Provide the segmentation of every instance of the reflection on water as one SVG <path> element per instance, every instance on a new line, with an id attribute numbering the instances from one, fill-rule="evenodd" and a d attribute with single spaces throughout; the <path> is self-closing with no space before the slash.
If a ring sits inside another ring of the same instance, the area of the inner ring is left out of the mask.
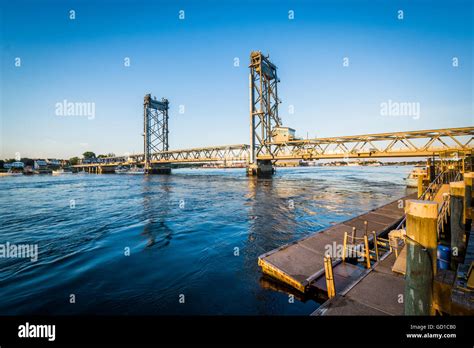
<path id="1" fill-rule="evenodd" d="M 0 314 L 297 314 L 308 315 L 319 305 L 313 300 L 297 296 L 294 303 L 288 301 L 288 289 L 262 277 L 257 264 L 258 255 L 405 195 L 404 179 L 411 167 L 366 167 L 336 168 L 280 168 L 272 179 L 247 178 L 243 170 L 181 169 L 168 176 L 109 175 L 8 177 L 0 179 L 2 223 L 0 227 L 0 243 L 38 243 L 39 259 L 34 263 L 21 259 L 0 259 Z M 70 294 L 75 294 L 76 303 L 70 303 Z M 179 303 L 179 295 L 184 295 L 185 303 Z M 72 199 L 76 207 L 69 207 Z"/>
<path id="2" fill-rule="evenodd" d="M 146 223 L 143 229 L 143 234 L 148 240 L 146 247 L 164 248 L 170 244 L 172 237 L 172 230 L 168 225 L 166 221 L 170 209 L 169 202 L 171 187 L 168 180 L 169 176 L 163 176 L 163 180 L 157 185 L 154 184 L 150 176 L 143 176 L 143 187 L 142 191 L 143 195 L 143 218 Z"/>

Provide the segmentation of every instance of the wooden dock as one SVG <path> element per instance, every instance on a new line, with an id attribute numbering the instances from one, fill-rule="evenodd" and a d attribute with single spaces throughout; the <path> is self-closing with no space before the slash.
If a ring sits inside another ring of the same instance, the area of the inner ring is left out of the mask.
<path id="1" fill-rule="evenodd" d="M 377 236 L 383 236 L 398 225 L 404 215 L 404 207 L 399 205 L 399 199 L 366 213 L 328 228 L 296 242 L 288 244 L 259 256 L 258 263 L 264 273 L 283 282 L 304 293 L 310 290 L 317 290 L 326 291 L 326 287 L 324 267 L 324 257 L 327 246 L 331 245 L 342 246 L 345 232 L 351 234 L 354 227 L 359 238 L 367 232 L 375 231 Z M 337 293 L 349 286 L 362 276 L 367 270 L 362 267 L 348 263 L 342 263 L 340 259 L 336 259 L 332 262 Z M 400 199 L 405 200 L 416 198 L 416 193 Z"/>
<path id="2" fill-rule="evenodd" d="M 333 298 L 321 305 L 316 311 L 312 313 L 313 316 L 326 315 L 332 316 L 337 315 L 404 315 L 404 307 L 403 298 L 405 290 L 405 280 L 403 276 L 392 272 L 392 267 L 395 261 L 395 257 L 394 253 L 389 253 L 386 258 L 377 263 L 349 287 L 339 293 Z"/>
<path id="3" fill-rule="evenodd" d="M 395 263 L 395 253 L 389 253 L 385 259 L 377 263 L 350 286 L 339 293 L 333 298 L 327 301 L 310 315 L 314 316 L 365 315 L 405 315 L 403 298 L 405 291 L 405 277 L 392 271 L 392 266 L 401 259 L 405 259 L 402 253 Z M 434 280 L 434 305 L 436 309 L 451 315 L 472 315 L 474 311 L 474 290 L 466 288 L 465 280 L 456 275 L 456 271 L 448 270 L 438 270 Z M 466 272 L 474 260 L 474 226 L 471 226 L 464 263 L 459 265 L 457 271 Z"/>

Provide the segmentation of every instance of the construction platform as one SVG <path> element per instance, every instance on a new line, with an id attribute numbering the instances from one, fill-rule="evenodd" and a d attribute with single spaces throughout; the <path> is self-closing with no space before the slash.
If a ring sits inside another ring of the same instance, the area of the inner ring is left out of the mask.
<path id="1" fill-rule="evenodd" d="M 377 237 L 383 236 L 398 225 L 404 215 L 404 204 L 400 205 L 399 200 L 415 199 L 417 193 L 413 193 L 369 212 L 333 226 L 300 240 L 283 246 L 262 255 L 258 258 L 258 263 L 264 273 L 287 284 L 303 293 L 315 290 L 326 291 L 326 286 L 324 264 L 324 257 L 328 245 L 339 246 L 343 244 L 345 231 L 350 235 L 355 227 L 358 238 L 366 233 L 371 234 L 375 230 Z M 340 292 L 361 278 L 367 270 L 359 266 L 341 262 L 337 257 L 333 262 L 333 268 L 336 287 L 336 292 Z"/>

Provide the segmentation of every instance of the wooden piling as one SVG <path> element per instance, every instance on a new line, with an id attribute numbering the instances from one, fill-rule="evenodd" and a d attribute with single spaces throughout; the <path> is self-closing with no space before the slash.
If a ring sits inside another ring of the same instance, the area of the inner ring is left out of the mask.
<path id="1" fill-rule="evenodd" d="M 405 294 L 405 315 L 434 315 L 434 310 L 432 304 L 432 296 L 433 280 L 436 273 L 437 243 L 437 228 L 438 206 L 436 202 L 417 200 L 408 200 L 406 204 L 406 240 L 407 256 Z"/>
<path id="2" fill-rule="evenodd" d="M 377 235 L 375 231 L 372 232 L 374 244 L 374 248 L 376 256 L 376 260 L 378 263 L 379 259 L 378 244 L 377 239 Z"/>
<path id="3" fill-rule="evenodd" d="M 418 179 L 417 186 L 418 189 L 417 196 L 419 199 L 422 196 L 423 192 L 423 185 L 424 177 L 421 175 L 420 175 L 416 178 Z"/>
<path id="4" fill-rule="evenodd" d="M 451 242 L 451 269 L 455 270 L 458 263 L 462 262 L 464 256 L 466 239 L 465 224 L 466 221 L 465 216 L 465 195 L 466 193 L 464 181 L 450 182 L 450 214 L 451 212 L 450 220 Z"/>
<path id="5" fill-rule="evenodd" d="M 327 294 L 329 298 L 333 298 L 334 297 L 336 293 L 335 289 L 335 285 L 333 272 L 332 261 L 331 257 L 327 254 L 324 258 L 324 265 L 326 281 L 327 290 Z"/>
<path id="6" fill-rule="evenodd" d="M 345 262 L 346 255 L 347 251 L 347 244 L 348 236 L 347 232 L 344 232 L 343 244 L 343 248 L 342 261 Z"/>
<path id="7" fill-rule="evenodd" d="M 364 237 L 364 251 L 366 259 L 367 268 L 370 269 L 371 267 L 370 256 L 370 252 L 368 240 L 368 236 L 366 234 Z"/>
<path id="8" fill-rule="evenodd" d="M 472 186 L 473 186 L 474 172 L 468 172 L 464 174 L 465 194 L 466 218 L 470 224 L 471 223 L 472 223 L 473 216 L 474 198 L 474 192 Z"/>
<path id="9" fill-rule="evenodd" d="M 427 161 L 427 178 L 429 181 L 430 182 L 434 181 L 435 177 L 436 177 L 435 168 L 434 162 L 433 162 L 431 158 L 428 158 Z"/>

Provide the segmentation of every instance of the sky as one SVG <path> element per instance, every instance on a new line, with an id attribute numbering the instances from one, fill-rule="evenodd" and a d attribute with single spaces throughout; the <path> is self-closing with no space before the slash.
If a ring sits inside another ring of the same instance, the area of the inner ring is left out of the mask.
<path id="1" fill-rule="evenodd" d="M 331 1 L 271 1 L 265 0 L 189 1 L 131 1 L 67 0 L 47 1 L 1 0 L 1 77 L 0 158 L 13 158 L 17 152 L 23 157 L 42 158 L 69 158 L 87 151 L 120 155 L 143 152 L 143 98 L 146 93 L 170 100 L 169 140 L 171 149 L 249 143 L 249 113 L 248 68 L 250 51 L 261 50 L 278 67 L 280 112 L 284 125 L 294 128 L 299 137 L 319 137 L 469 126 L 474 126 L 473 70 L 473 4 L 470 0 L 428 1 L 413 0 Z M 406 115 L 386 114 L 381 111 L 383 103 L 414 103 L 420 112 Z M 58 103 L 88 103 L 94 114 L 69 115 L 58 110 Z"/>

